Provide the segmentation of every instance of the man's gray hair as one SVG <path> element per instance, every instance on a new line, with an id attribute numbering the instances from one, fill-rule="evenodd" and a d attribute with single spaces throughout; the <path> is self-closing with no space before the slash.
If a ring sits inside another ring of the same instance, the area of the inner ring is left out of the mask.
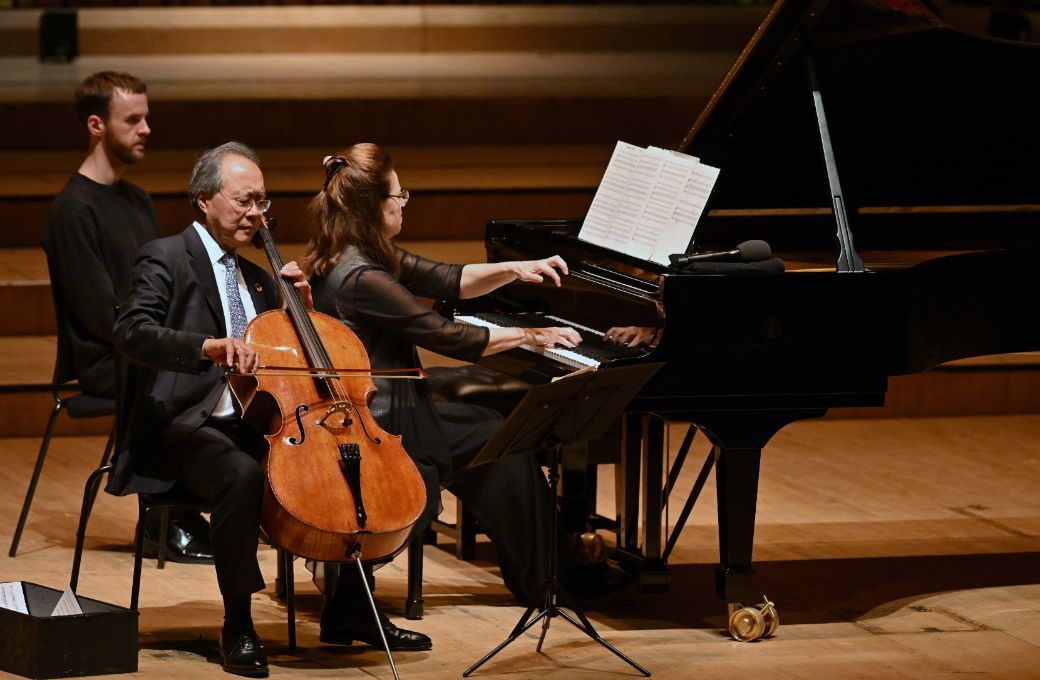
<path id="1" fill-rule="evenodd" d="M 219 192 L 223 185 L 221 170 L 222 162 L 226 155 L 238 155 L 246 158 L 259 166 L 260 162 L 259 158 L 255 151 L 245 144 L 235 141 L 229 141 L 217 147 L 204 151 L 197 159 L 190 178 L 188 188 L 193 208 L 198 208 L 197 199 L 199 191 L 211 196 Z"/>

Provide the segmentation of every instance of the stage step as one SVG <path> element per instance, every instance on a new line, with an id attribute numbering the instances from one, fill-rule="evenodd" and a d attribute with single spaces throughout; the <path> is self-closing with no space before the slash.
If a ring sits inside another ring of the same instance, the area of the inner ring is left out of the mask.
<path id="1" fill-rule="evenodd" d="M 41 248 L 0 248 L 0 336 L 21 336 L 50 335 L 56 332 L 53 303 L 45 256 Z M 486 261 L 483 241 L 402 241 L 402 247 L 422 255 L 442 261 L 465 263 Z M 279 243 L 279 249 L 284 261 L 302 261 L 306 248 L 304 243 Z M 245 249 L 242 254 L 266 269 L 270 268 L 261 250 Z M 4 376 L 0 372 L 0 385 Z"/>
<path id="2" fill-rule="evenodd" d="M 83 75 L 104 68 L 133 72 L 149 84 L 150 119 L 158 146 L 196 150 L 233 137 L 258 146 L 339 146 L 370 139 L 387 145 L 601 143 L 623 138 L 636 143 L 674 146 L 680 141 L 767 11 L 765 6 L 635 6 L 620 7 L 249 7 L 79 9 L 79 58 L 66 65 L 36 61 L 38 11 L 9 10 L 0 14 L 0 149 L 82 149 L 82 135 L 71 114 L 71 93 Z"/>
<path id="3" fill-rule="evenodd" d="M 613 149 L 612 143 L 599 145 L 568 144 L 554 145 L 500 145 L 457 147 L 388 147 L 403 185 L 414 194 L 407 210 L 403 236 L 410 241 L 482 240 L 485 224 L 489 218 L 581 218 L 588 208 Z M 82 160 L 82 152 L 41 152 L 0 152 L 0 248 L 38 247 L 46 217 L 53 199 Z M 320 188 L 324 177 L 322 158 L 340 148 L 259 148 L 266 187 L 273 202 L 270 215 L 280 220 L 276 238 L 283 242 L 305 242 L 309 237 L 308 203 Z M 186 185 L 198 150 L 161 149 L 149 152 L 144 161 L 130 170 L 126 177 L 150 192 L 164 233 L 178 233 L 196 217 L 187 199 Z"/>
<path id="4" fill-rule="evenodd" d="M 322 54 L 392 54 L 600 52 L 681 52 L 727 48 L 748 38 L 769 8 L 763 5 L 689 5 L 647 2 L 624 5 L 548 6 L 535 4 L 503 6 L 472 5 L 372 6 L 252 6 L 246 11 L 236 7 L 202 7 L 78 8 L 78 52 L 82 59 L 103 56 L 208 55 Z M 40 10 L 6 10 L 0 24 L 0 56 L 37 56 Z"/>

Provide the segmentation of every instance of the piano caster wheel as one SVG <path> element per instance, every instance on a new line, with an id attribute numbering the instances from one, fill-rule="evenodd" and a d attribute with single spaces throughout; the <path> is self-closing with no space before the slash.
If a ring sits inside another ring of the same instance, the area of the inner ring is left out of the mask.
<path id="1" fill-rule="evenodd" d="M 729 619 L 728 629 L 734 639 L 741 642 L 751 642 L 761 637 L 765 630 L 765 624 L 761 612 L 755 607 L 743 607 L 733 612 Z"/>
<path id="2" fill-rule="evenodd" d="M 741 642 L 751 642 L 764 637 L 770 637 L 774 635 L 779 625 L 779 616 L 773 603 L 765 597 L 763 603 L 753 607 L 747 607 L 731 606 L 732 612 L 729 618 L 728 630 L 734 639 Z"/>

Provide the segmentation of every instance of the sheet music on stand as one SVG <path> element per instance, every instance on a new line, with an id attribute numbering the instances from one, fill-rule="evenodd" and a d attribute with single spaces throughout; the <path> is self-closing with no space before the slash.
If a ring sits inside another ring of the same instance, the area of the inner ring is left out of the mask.
<path id="1" fill-rule="evenodd" d="M 665 265 L 669 264 L 668 256 L 675 253 L 684 253 L 693 239 L 695 229 L 720 171 L 699 161 L 696 157 L 655 147 L 642 148 L 619 140 L 578 235 L 582 240 L 639 258 Z"/>

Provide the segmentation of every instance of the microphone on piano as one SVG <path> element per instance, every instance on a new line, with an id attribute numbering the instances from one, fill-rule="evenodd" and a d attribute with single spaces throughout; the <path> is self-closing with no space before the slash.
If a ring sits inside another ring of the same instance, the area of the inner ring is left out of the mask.
<path id="1" fill-rule="evenodd" d="M 703 261 L 750 262 L 759 262 L 771 258 L 771 248 L 767 242 L 760 240 L 750 240 L 740 243 L 734 250 L 724 251 L 711 251 L 695 253 L 688 255 L 673 254 L 668 257 L 672 267 L 680 268 L 692 262 Z"/>

